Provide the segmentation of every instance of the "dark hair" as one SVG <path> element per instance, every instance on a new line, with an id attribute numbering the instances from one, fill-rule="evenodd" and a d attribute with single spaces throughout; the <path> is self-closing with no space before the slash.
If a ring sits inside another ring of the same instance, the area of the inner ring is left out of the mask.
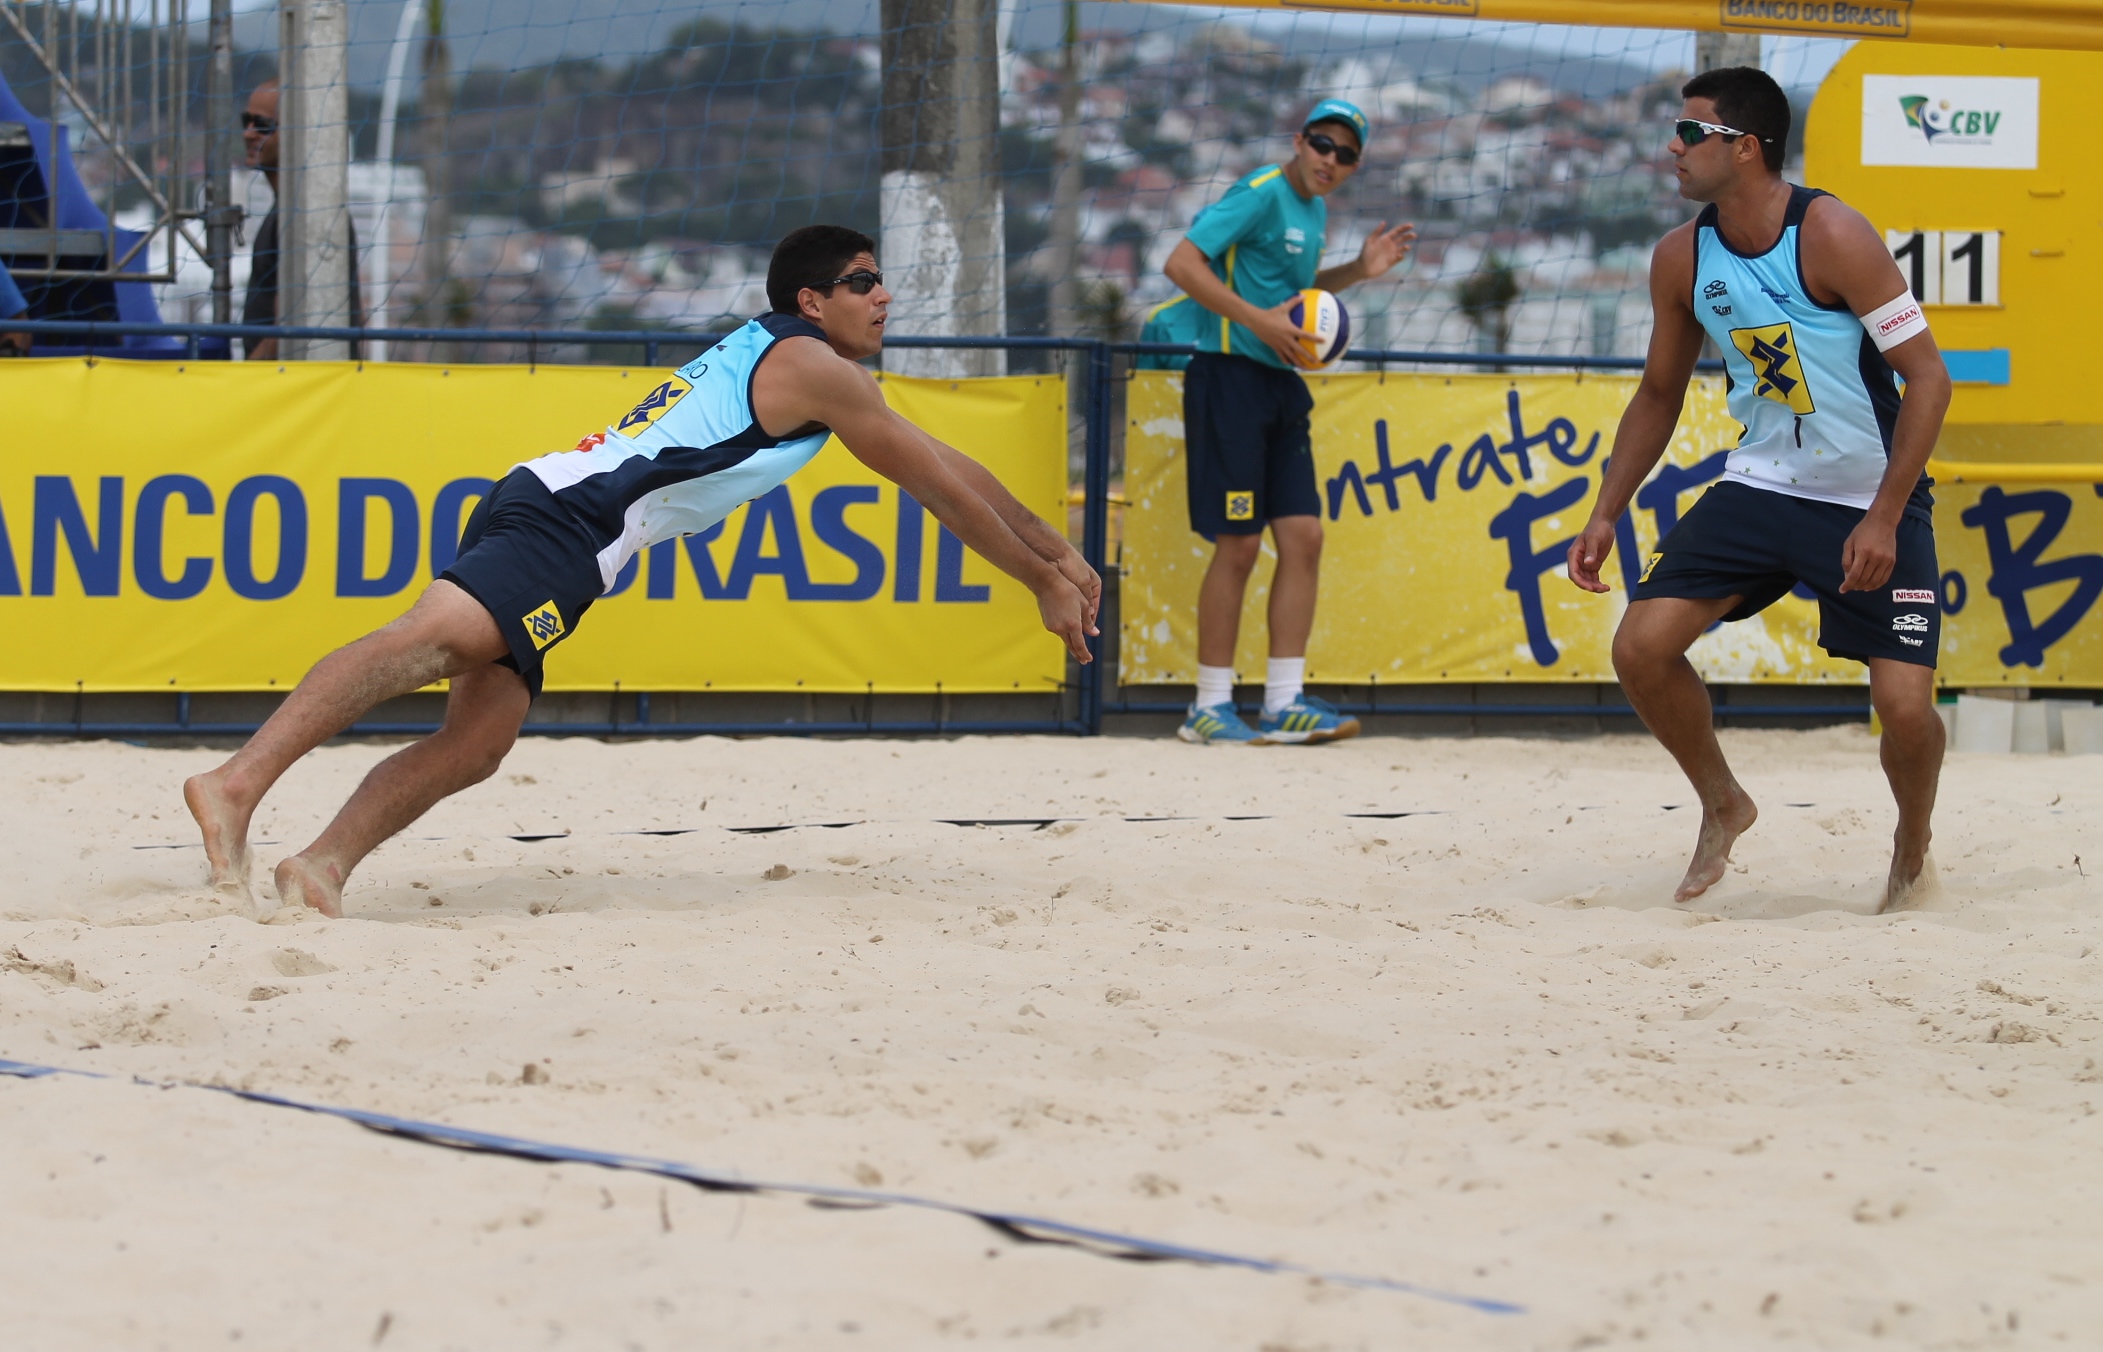
<path id="1" fill-rule="evenodd" d="M 1704 98 L 1713 102 L 1718 120 L 1759 138 L 1765 163 L 1771 171 L 1781 172 L 1793 117 L 1786 94 L 1772 77 L 1755 67 L 1722 67 L 1699 73 L 1682 87 L 1681 94 L 1685 99 Z"/>
<path id="2" fill-rule="evenodd" d="M 798 313 L 798 295 L 803 288 L 817 286 L 839 276 L 857 254 L 867 253 L 873 257 L 877 249 L 873 240 L 862 232 L 843 226 L 820 224 L 797 228 L 782 238 L 772 254 L 765 285 L 769 304 L 776 312 Z"/>

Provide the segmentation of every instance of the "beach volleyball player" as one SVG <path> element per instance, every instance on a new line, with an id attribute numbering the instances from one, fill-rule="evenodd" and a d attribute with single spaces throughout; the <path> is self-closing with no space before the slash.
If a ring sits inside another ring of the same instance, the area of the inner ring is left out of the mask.
<path id="1" fill-rule="evenodd" d="M 338 916 L 344 880 L 363 857 L 441 799 L 490 776 L 508 752 L 542 682 L 543 664 L 637 552 L 661 540 L 702 531 L 789 478 L 836 433 L 856 458 L 906 490 L 972 549 L 1033 590 L 1044 625 L 1084 664 L 1100 597 L 1100 579 L 1061 535 L 1019 503 L 985 468 L 889 411 L 874 378 L 856 362 L 880 351 L 889 300 L 868 236 L 822 224 L 791 232 L 775 249 L 767 278 L 768 311 L 679 370 L 606 431 L 514 468 L 478 505 L 465 528 L 458 557 L 400 619 L 319 661 L 260 730 L 226 763 L 185 783 L 185 798 L 203 833 L 215 885 L 247 891 L 249 821 L 261 797 L 292 763 L 382 701 L 451 678 L 442 730 L 386 759 L 371 772 L 317 840 L 275 870 L 280 898 Z M 667 641 L 706 642 L 698 633 Z"/>
<path id="2" fill-rule="evenodd" d="M 1306 648 L 1313 621 L 1324 531 L 1308 432 L 1312 400 L 1299 371 L 1315 364 L 1290 313 L 1309 287 L 1335 292 L 1386 273 L 1405 257 L 1416 234 L 1412 225 L 1376 226 L 1353 261 L 1322 269 L 1327 196 L 1356 173 L 1370 126 L 1355 104 L 1326 98 L 1311 108 L 1288 161 L 1247 173 L 1198 217 L 1163 269 L 1188 298 L 1170 304 L 1189 317 L 1199 351 L 1185 371 L 1184 401 L 1190 524 L 1215 546 L 1198 602 L 1197 695 L 1178 736 L 1197 744 L 1314 743 L 1353 735 L 1359 725 L 1303 691 Z M 1245 593 L 1267 525 L 1278 553 L 1268 609 L 1270 659 L 1260 728 L 1250 730 L 1232 703 L 1233 666 Z"/>
<path id="3" fill-rule="evenodd" d="M 1615 523 L 1669 442 L 1706 332 L 1723 356 L 1729 375 L 1728 411 L 1745 428 L 1723 475 L 1658 544 L 1617 630 L 1612 657 L 1631 704 L 1691 779 L 1704 809 L 1694 856 L 1675 899 L 1694 898 L 1722 876 L 1734 841 L 1758 814 L 1720 752 L 1707 691 L 1684 653 L 1715 622 L 1747 619 L 1801 584 L 1817 594 L 1821 647 L 1868 665 L 1872 703 L 1882 723 L 1881 759 L 1899 810 L 1882 910 L 1901 904 L 1923 877 L 1945 735 L 1932 703 L 1939 636 L 1939 580 L 1925 467 L 1951 396 L 1948 374 L 1919 306 L 1873 225 L 1829 194 L 1791 185 L 1780 176 L 1791 111 L 1781 88 L 1756 68 L 1707 71 L 1686 84 L 1671 147 L 1682 197 L 1710 204 L 1656 246 L 1650 275 L 1655 324 L 1641 384 L 1622 418 L 1597 504 L 1568 556 L 1571 581 L 1592 592 L 1608 591 L 1599 574 L 1615 543 Z"/>

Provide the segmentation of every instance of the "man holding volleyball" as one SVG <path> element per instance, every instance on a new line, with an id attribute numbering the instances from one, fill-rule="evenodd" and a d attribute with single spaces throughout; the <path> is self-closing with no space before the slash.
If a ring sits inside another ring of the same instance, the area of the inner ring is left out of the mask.
<path id="1" fill-rule="evenodd" d="M 1293 143 L 1293 158 L 1249 172 L 1200 215 L 1163 270 L 1188 296 L 1175 309 L 1200 308 L 1196 355 L 1186 371 L 1184 400 L 1191 526 L 1216 547 L 1199 594 L 1197 696 L 1178 736 L 1197 744 L 1315 743 L 1352 736 L 1359 725 L 1303 691 L 1306 647 L 1314 613 L 1323 531 L 1309 436 L 1310 396 L 1298 371 L 1318 364 L 1293 313 L 1307 287 L 1334 292 L 1387 272 L 1405 257 L 1416 234 L 1412 225 L 1375 228 L 1355 261 L 1321 269 L 1328 195 L 1350 178 L 1359 164 L 1369 129 L 1364 113 L 1348 101 L 1327 98 L 1314 106 Z M 1268 610 L 1270 659 L 1260 728 L 1251 730 L 1233 707 L 1233 664 L 1245 592 L 1267 524 L 1279 555 Z"/>

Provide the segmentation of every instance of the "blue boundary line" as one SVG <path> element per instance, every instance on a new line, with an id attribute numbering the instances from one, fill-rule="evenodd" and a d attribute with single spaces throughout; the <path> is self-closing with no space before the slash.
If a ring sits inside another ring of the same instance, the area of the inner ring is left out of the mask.
<path id="1" fill-rule="evenodd" d="M 167 1083 L 222 1093 L 251 1102 L 342 1119 L 380 1133 L 456 1150 L 550 1163 L 570 1163 L 649 1174 L 687 1183 L 711 1192 L 799 1196 L 817 1204 L 848 1208 L 903 1206 L 972 1218 L 1019 1242 L 1063 1244 L 1124 1261 L 1175 1261 L 1275 1274 L 1304 1276 L 1343 1286 L 1413 1295 L 1490 1314 L 1524 1314 L 1523 1305 L 1435 1289 L 1388 1278 L 1332 1272 L 1296 1264 L 1140 1237 L 1022 1213 L 973 1207 L 918 1195 L 812 1184 L 740 1179 L 681 1162 L 549 1143 L 361 1110 L 313 1103 L 273 1094 L 177 1080 Z M 0 1074 L 28 1080 L 59 1075 L 112 1080 L 108 1074 L 0 1059 Z M 134 1077 L 134 1084 L 160 1084 Z"/>

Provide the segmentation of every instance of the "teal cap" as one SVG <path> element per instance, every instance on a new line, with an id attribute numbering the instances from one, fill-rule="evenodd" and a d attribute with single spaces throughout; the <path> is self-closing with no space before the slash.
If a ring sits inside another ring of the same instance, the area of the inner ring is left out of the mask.
<path id="1" fill-rule="evenodd" d="M 1314 106 L 1303 121 L 1303 128 L 1324 121 L 1337 121 L 1345 123 L 1354 129 L 1359 139 L 1361 150 L 1365 149 L 1369 138 L 1369 121 L 1361 110 L 1351 102 L 1336 98 L 1325 98 Z"/>

